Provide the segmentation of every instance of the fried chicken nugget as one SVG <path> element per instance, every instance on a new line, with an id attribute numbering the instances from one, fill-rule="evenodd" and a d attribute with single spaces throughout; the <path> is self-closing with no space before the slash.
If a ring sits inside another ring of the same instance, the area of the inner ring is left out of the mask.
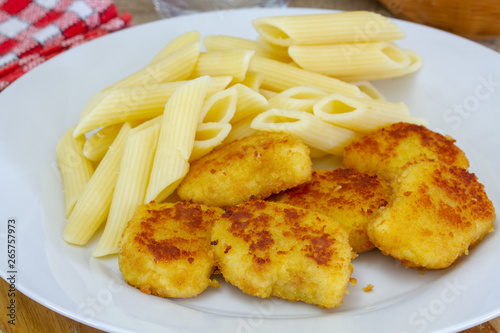
<path id="1" fill-rule="evenodd" d="M 463 151 L 455 145 L 455 140 L 450 137 L 432 131 L 423 126 L 406 123 L 395 123 L 365 136 L 359 140 L 352 143 L 345 148 L 345 153 L 343 157 L 343 165 L 347 168 L 352 168 L 364 173 L 375 174 L 392 183 L 408 165 L 426 161 L 433 161 L 464 168 L 469 168 L 469 163 Z"/>
<path id="2" fill-rule="evenodd" d="M 222 207 L 230 207 L 249 200 L 252 196 L 259 199 L 265 198 L 273 194 L 298 185 L 309 180 L 312 172 L 312 163 L 309 153 L 309 148 L 302 142 L 285 133 L 262 132 L 215 148 L 212 152 L 193 162 L 189 171 L 176 191 L 181 199 L 211 206 Z"/>
<path id="3" fill-rule="evenodd" d="M 164 297 L 187 298 L 197 296 L 209 286 L 219 287 L 217 281 L 210 278 L 216 268 L 213 253 L 210 246 L 211 232 L 214 221 L 225 212 L 218 208 L 213 208 L 182 202 L 158 204 L 153 202 L 149 204 L 140 206 L 124 231 L 118 259 L 120 271 L 127 282 L 145 293 Z"/>
<path id="4" fill-rule="evenodd" d="M 379 216 L 369 224 L 367 230 L 370 240 L 385 254 L 399 259 L 404 266 L 409 267 L 429 269 L 440 269 L 448 267 L 462 255 L 468 253 L 469 248 L 482 239 L 484 235 L 493 230 L 494 222 L 496 217 L 493 205 L 486 195 L 483 185 L 479 183 L 475 175 L 462 168 L 442 164 L 434 162 L 425 162 L 409 166 L 395 183 L 393 195 L 389 203 Z"/>
<path id="5" fill-rule="evenodd" d="M 264 298 L 273 296 L 292 301 L 301 301 L 324 308 L 332 308 L 341 304 L 346 293 L 352 270 L 351 259 L 355 256 L 348 242 L 348 235 L 342 226 L 327 216 L 289 205 L 259 200 L 252 200 L 227 210 L 221 219 L 215 223 L 212 234 L 212 243 L 218 267 L 225 279 L 247 294 Z"/>
<path id="6" fill-rule="evenodd" d="M 376 215 L 380 208 L 387 206 L 391 193 L 391 189 L 388 183 L 376 176 L 372 176 L 358 172 L 352 169 L 340 169 L 333 170 L 314 170 L 311 181 L 280 193 L 272 197 L 273 201 L 284 203 L 322 213 L 338 221 L 349 232 L 349 242 L 354 251 L 359 253 L 371 250 L 375 247 L 369 240 L 366 231 L 366 226 Z"/>

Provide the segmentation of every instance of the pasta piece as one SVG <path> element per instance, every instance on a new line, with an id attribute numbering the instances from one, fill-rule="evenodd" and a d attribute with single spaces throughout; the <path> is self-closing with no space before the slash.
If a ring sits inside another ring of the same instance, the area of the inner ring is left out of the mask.
<path id="1" fill-rule="evenodd" d="M 313 106 L 320 100 L 328 95 L 328 94 L 321 90 L 316 88 L 299 86 L 300 87 L 294 87 L 286 90 L 269 99 L 269 104 L 270 108 L 273 108 L 285 110 L 292 110 L 303 111 L 313 113 Z"/>
<path id="2" fill-rule="evenodd" d="M 135 96 L 144 93 L 140 87 L 168 82 L 183 80 L 187 79 L 192 71 L 196 63 L 200 53 L 201 47 L 200 41 L 181 46 L 180 44 L 168 46 L 163 50 L 145 67 L 137 71 L 125 78 L 111 85 L 93 96 L 85 105 L 80 115 L 81 120 L 91 111 L 107 96 L 106 91 L 117 88 L 121 88 L 132 87 Z M 175 49 L 177 47 L 181 48 Z"/>
<path id="3" fill-rule="evenodd" d="M 143 86 L 188 79 L 195 66 L 200 55 L 201 46 L 201 42 L 193 42 L 171 53 L 159 60 L 149 64 L 145 67 L 137 71 L 125 78 L 108 87 L 107 90 L 120 87 L 126 87 Z"/>
<path id="4" fill-rule="evenodd" d="M 302 68 L 307 70 L 342 79 L 346 77 L 356 76 L 368 80 L 375 75 L 382 77 L 390 77 L 388 72 L 394 73 L 393 69 L 399 69 L 404 68 L 410 65 L 411 59 L 403 50 L 393 43 L 379 42 L 369 43 L 336 44 L 324 45 L 302 46 L 290 46 L 289 53 L 292 59 Z"/>
<path id="5" fill-rule="evenodd" d="M 357 131 L 367 133 L 397 122 L 404 122 L 424 125 L 427 123 L 424 119 L 411 116 L 407 108 L 404 103 L 395 103 L 359 98 L 348 97 L 338 94 L 333 94 L 324 98 L 314 105 L 314 115 L 325 122 Z"/>
<path id="6" fill-rule="evenodd" d="M 288 47 L 285 47 L 270 43 L 260 36 L 257 38 L 257 42 L 261 47 L 263 49 L 269 54 L 267 57 L 276 60 L 287 63 L 291 61 L 291 59 L 288 53 Z"/>
<path id="7" fill-rule="evenodd" d="M 244 80 L 240 82 L 242 84 L 248 87 L 257 92 L 258 92 L 261 85 L 264 79 L 264 77 L 262 73 L 258 73 L 250 71 L 248 71 L 246 75 Z"/>
<path id="8" fill-rule="evenodd" d="M 122 123 L 128 121 L 132 121 L 150 119 L 162 114 L 166 104 L 174 92 L 188 81 L 178 81 L 155 85 L 151 85 L 142 87 L 116 88 L 106 92 L 107 96 L 102 99 L 84 118 L 80 119 L 74 133 L 75 137 L 98 128 Z M 232 78 L 229 76 L 213 77 L 210 83 L 207 95 L 211 95 L 226 88 Z"/>
<path id="9" fill-rule="evenodd" d="M 345 147 L 352 142 L 361 138 L 361 134 L 348 129 L 326 123 L 308 112 L 271 109 L 255 117 L 250 126 L 257 130 L 288 133 L 300 140 L 310 147 L 330 154 L 342 156 Z"/>
<path id="10" fill-rule="evenodd" d="M 265 89 L 260 88 L 258 92 L 262 95 L 267 99 L 269 100 L 271 98 L 277 95 L 279 93 L 271 90 Z"/>
<path id="11" fill-rule="evenodd" d="M 255 129 L 250 127 L 251 122 L 252 122 L 255 117 L 254 116 L 250 116 L 235 123 L 231 123 L 231 130 L 224 140 L 223 144 L 244 138 L 245 137 L 256 133 L 258 131 Z"/>
<path id="12" fill-rule="evenodd" d="M 345 12 L 320 14 L 269 17 L 259 18 L 253 21 L 253 25 L 261 37 L 268 42 L 274 44 L 282 46 L 299 45 L 311 45 L 341 43 L 350 43 L 376 41 L 387 41 L 404 38 L 404 33 L 397 25 L 387 18 L 377 13 L 366 11 L 349 11 Z"/>
<path id="13" fill-rule="evenodd" d="M 251 50 L 228 50 L 222 51 L 205 52 L 201 53 L 194 69 L 191 75 L 192 78 L 200 77 L 205 75 L 214 76 L 224 76 L 228 75 L 233 77 L 233 83 L 242 81 L 245 77 L 248 69 L 250 60 L 255 52 Z"/>
<path id="14" fill-rule="evenodd" d="M 118 176 L 120 165 L 122 155 L 130 128 L 130 124 L 125 123 L 117 137 L 87 184 L 69 217 L 63 231 L 63 239 L 69 243 L 79 245 L 85 245 L 104 221 L 108 214 L 114 190 Z"/>
<path id="15" fill-rule="evenodd" d="M 143 91 L 142 87 L 145 86 L 175 81 L 184 80 L 188 78 L 197 62 L 201 48 L 201 42 L 194 42 L 175 50 L 170 48 L 171 53 L 156 57 L 145 67 L 137 71 L 94 95 L 85 105 L 80 115 L 80 119 L 84 118 L 107 96 L 106 92 L 113 89 L 120 88 L 132 88 L 133 96 L 141 95 Z"/>
<path id="16" fill-rule="evenodd" d="M 422 66 L 422 57 L 416 52 L 412 50 L 404 50 L 404 53 L 409 57 L 411 61 L 409 65 L 405 67 L 401 68 L 395 68 L 381 75 L 379 74 L 374 74 L 370 76 L 364 75 L 347 76 L 342 78 L 344 80 L 349 82 L 363 80 L 361 79 L 370 80 L 378 80 L 383 79 L 389 77 L 397 77 L 411 74 L 417 72 Z"/>
<path id="17" fill-rule="evenodd" d="M 97 93 L 91 96 L 91 97 L 84 105 L 81 111 L 79 116 L 79 120 L 83 119 L 96 105 L 98 105 L 107 94 L 105 91 L 101 91 Z"/>
<path id="18" fill-rule="evenodd" d="M 226 138 L 229 133 L 231 129 L 231 125 L 229 123 L 213 122 L 208 123 L 200 123 L 197 128 L 192 152 L 189 161 L 190 163 L 209 153 L 211 150 L 221 143 Z"/>
<path id="19" fill-rule="evenodd" d="M 362 81 L 358 82 L 353 82 L 351 83 L 355 85 L 362 91 L 360 92 L 364 93 L 366 98 L 377 100 L 385 101 L 386 99 L 384 95 L 371 83 L 368 81 Z"/>
<path id="20" fill-rule="evenodd" d="M 310 157 L 313 158 L 320 158 L 328 155 L 328 153 L 324 151 L 322 151 L 316 148 L 309 147 L 310 149 Z"/>
<path id="21" fill-rule="evenodd" d="M 144 130 L 157 124 L 160 126 L 162 121 L 163 115 L 161 115 L 143 122 L 141 124 L 134 128 L 132 128 L 129 135 L 132 135 L 136 133 L 137 132 Z"/>
<path id="22" fill-rule="evenodd" d="M 105 92 L 104 98 L 79 121 L 74 133 L 75 136 L 84 134 L 95 129 L 134 120 L 147 119 L 155 117 L 162 113 L 166 103 L 175 90 L 182 85 L 185 81 L 173 82 L 154 85 L 111 89 Z"/>
<path id="23" fill-rule="evenodd" d="M 144 203 L 148 203 L 154 200 L 160 202 L 167 198 L 175 189 L 182 180 L 188 170 L 189 166 L 188 160 L 192 152 L 195 138 L 196 128 L 199 122 L 202 105 L 206 95 L 211 78 L 206 76 L 188 82 L 178 89 L 171 98 L 166 105 L 161 124 L 157 148 L 155 155 L 149 183 Z"/>
<path id="24" fill-rule="evenodd" d="M 377 80 L 381 79 L 398 77 L 408 75 L 417 72 L 421 68 L 423 63 L 420 55 L 416 52 L 412 50 L 403 50 L 405 54 L 409 57 L 410 61 L 409 65 L 404 67 L 391 69 L 383 73 L 374 73 L 370 75 L 366 73 L 362 73 L 358 75 L 354 75 L 339 77 L 342 80 L 349 82 L 368 80 Z"/>
<path id="25" fill-rule="evenodd" d="M 317 88 L 329 93 L 340 93 L 348 95 L 362 97 L 363 95 L 357 86 L 339 80 L 334 78 L 317 73 L 308 71 L 277 61 L 257 56 L 253 56 L 248 70 L 263 73 L 264 79 L 261 88 L 279 92 L 297 86 L 308 86 Z"/>
<path id="26" fill-rule="evenodd" d="M 200 42 L 201 38 L 200 33 L 194 30 L 186 33 L 182 34 L 174 39 L 170 42 L 159 52 L 156 55 L 150 62 L 149 64 L 152 64 L 162 59 L 166 56 L 180 49 L 185 46 L 195 42 Z"/>
<path id="27" fill-rule="evenodd" d="M 83 148 L 85 140 L 84 136 L 74 138 L 72 134 L 74 127 L 71 127 L 61 138 L 56 147 L 56 157 L 61 174 L 64 191 L 65 203 L 65 217 L 69 216 L 84 189 L 94 172 L 94 168 L 91 162 L 83 155 Z"/>
<path id="28" fill-rule="evenodd" d="M 117 124 L 105 127 L 95 133 L 86 140 L 83 146 L 83 153 L 86 158 L 94 162 L 99 161 L 104 157 L 106 153 L 118 134 L 123 124 Z"/>
<path id="29" fill-rule="evenodd" d="M 243 38 L 225 35 L 210 35 L 203 38 L 203 42 L 205 49 L 209 52 L 217 51 L 238 50 L 254 50 L 256 53 L 260 53 L 258 43 L 252 40 L 247 39 Z"/>
<path id="30" fill-rule="evenodd" d="M 130 132 L 124 150 L 120 166 L 120 170 L 113 195 L 107 221 L 102 235 L 93 253 L 93 257 L 99 257 L 111 254 L 115 254 L 119 252 L 119 242 L 123 231 L 128 221 L 132 218 L 137 207 L 143 203 L 148 183 L 155 151 L 160 124 L 155 124 L 135 133 Z"/>
<path id="31" fill-rule="evenodd" d="M 269 104 L 266 98 L 250 88 L 242 84 L 237 84 L 232 87 L 237 91 L 238 100 L 235 113 L 230 122 L 233 124 L 245 118 L 249 117 L 253 117 L 257 114 L 261 113 L 269 108 Z"/>
<path id="32" fill-rule="evenodd" d="M 285 57 L 276 56 L 269 48 L 265 47 L 256 41 L 243 38 L 223 35 L 212 35 L 204 37 L 203 41 L 205 48 L 208 52 L 218 51 L 239 50 L 252 50 L 257 55 L 282 61 L 284 59 L 289 59 L 288 55 L 289 54 L 285 53 Z"/>
<path id="33" fill-rule="evenodd" d="M 238 99 L 238 91 L 234 88 L 228 88 L 230 89 L 223 90 L 209 97 L 204 101 L 200 117 L 200 122 L 204 123 L 213 122 L 228 123 L 233 117 L 236 110 L 237 103 Z"/>

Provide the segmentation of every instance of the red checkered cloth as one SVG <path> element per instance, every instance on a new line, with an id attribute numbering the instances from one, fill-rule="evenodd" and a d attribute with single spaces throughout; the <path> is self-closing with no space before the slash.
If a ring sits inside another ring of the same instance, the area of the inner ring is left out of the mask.
<path id="1" fill-rule="evenodd" d="M 0 0 L 0 91 L 4 89 L 17 78 L 41 63 L 70 48 L 127 26 L 131 20 L 131 15 L 127 13 L 119 15 L 118 10 L 111 0 Z"/>

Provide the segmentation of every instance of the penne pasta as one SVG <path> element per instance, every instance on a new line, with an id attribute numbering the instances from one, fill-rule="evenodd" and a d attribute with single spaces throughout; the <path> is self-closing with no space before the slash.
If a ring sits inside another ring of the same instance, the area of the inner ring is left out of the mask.
<path id="1" fill-rule="evenodd" d="M 285 47 L 270 43 L 264 39 L 260 36 L 259 35 L 256 41 L 257 41 L 258 45 L 268 54 L 267 58 L 269 58 L 283 62 L 287 63 L 292 61 L 288 53 L 288 46 Z"/>
<path id="2" fill-rule="evenodd" d="M 353 141 L 360 139 L 362 135 L 354 131 L 326 123 L 312 114 L 301 111 L 291 111 L 287 110 L 271 109 L 255 117 L 251 124 L 252 128 L 257 130 L 288 133 L 300 140 L 313 149 L 335 155 L 342 156 L 345 147 Z"/>
<path id="3" fill-rule="evenodd" d="M 320 100 L 328 95 L 328 94 L 321 90 L 316 88 L 299 86 L 288 89 L 274 96 L 269 99 L 269 107 L 278 109 L 287 110 L 292 110 L 303 111 L 313 113 L 313 106 Z"/>
<path id="4" fill-rule="evenodd" d="M 125 78 L 109 86 L 91 97 L 84 106 L 80 115 L 80 119 L 83 118 L 100 103 L 102 99 L 106 97 L 105 91 L 117 88 L 134 87 L 134 88 L 161 83 L 187 79 L 194 68 L 200 52 L 201 46 L 201 42 L 195 42 L 182 46 L 176 43 L 180 48 L 176 49 L 172 46 L 168 46 L 163 50 L 145 67 L 137 71 Z"/>
<path id="5" fill-rule="evenodd" d="M 371 43 L 331 44 L 330 45 L 296 46 L 290 46 L 289 53 L 292 59 L 302 68 L 311 71 L 341 79 L 354 76 L 359 77 L 361 81 L 370 79 L 375 75 L 385 78 L 389 78 L 393 74 L 395 69 L 401 69 L 407 67 L 411 64 L 411 59 L 403 50 L 393 43 L 381 42 L 375 42 Z"/>
<path id="6" fill-rule="evenodd" d="M 257 42 L 248 39 L 237 37 L 225 35 L 210 35 L 203 38 L 203 42 L 205 49 L 209 52 L 217 51 L 238 50 L 253 50 L 256 54 L 260 54 L 260 48 Z M 265 53 L 264 56 L 268 56 Z"/>
<path id="7" fill-rule="evenodd" d="M 65 217 L 69 216 L 84 189 L 94 172 L 94 168 L 91 162 L 83 155 L 83 148 L 85 140 L 85 136 L 80 136 L 76 138 L 72 135 L 74 127 L 72 127 L 61 137 L 56 147 L 56 157 L 61 174 L 64 191 L 65 205 Z"/>
<path id="8" fill-rule="evenodd" d="M 188 79 L 196 63 L 200 53 L 201 43 L 197 42 L 187 45 L 157 61 L 150 63 L 145 67 L 139 70 L 102 90 L 93 96 L 84 106 L 80 115 L 80 119 L 84 118 L 107 96 L 106 92 L 118 88 L 132 88 L 135 95 L 143 93 L 142 87 L 152 85 Z"/>
<path id="9" fill-rule="evenodd" d="M 250 127 L 250 125 L 254 118 L 254 116 L 251 116 L 231 124 L 231 130 L 222 143 L 224 144 L 227 143 L 244 138 L 245 137 L 253 134 L 257 132 L 257 130 Z"/>
<path id="10" fill-rule="evenodd" d="M 207 75 L 212 76 L 232 76 L 233 78 L 232 82 L 240 82 L 245 78 L 249 65 L 251 59 L 255 52 L 252 50 L 228 50 L 222 51 L 205 52 L 201 53 L 191 75 L 192 78 L 195 78 Z"/>
<path id="11" fill-rule="evenodd" d="M 269 104 L 266 98 L 257 92 L 246 86 L 242 84 L 237 84 L 232 87 L 237 91 L 237 104 L 235 112 L 231 120 L 230 119 L 231 124 L 238 122 L 243 119 L 249 117 L 253 117 L 257 114 L 261 113 L 269 108 Z"/>
<path id="12" fill-rule="evenodd" d="M 350 82 L 364 80 L 377 80 L 381 79 L 398 77 L 408 75 L 417 72 L 421 68 L 423 64 L 421 56 L 416 52 L 412 50 L 404 50 L 404 53 L 408 56 L 410 60 L 410 64 L 408 66 L 400 68 L 396 68 L 389 70 L 385 73 L 375 73 L 371 75 L 362 74 L 358 75 L 353 75 L 340 78 L 346 82 Z"/>
<path id="13" fill-rule="evenodd" d="M 281 46 L 302 45 L 312 45 L 342 43 L 352 43 L 376 41 L 386 41 L 400 39 L 404 37 L 403 31 L 393 22 L 387 18 L 377 13 L 366 11 L 349 11 L 336 13 L 267 17 L 259 18 L 253 21 L 253 25 L 261 37 L 269 43 Z"/>
<path id="14" fill-rule="evenodd" d="M 310 151 L 310 154 L 309 154 L 311 158 L 319 158 L 330 155 L 327 152 L 319 150 L 319 149 L 313 147 L 309 147 Z"/>
<path id="15" fill-rule="evenodd" d="M 159 131 L 160 124 L 157 123 L 142 130 L 129 133 L 120 164 L 120 169 L 112 199 L 109 213 L 104 230 L 93 253 L 93 257 L 99 257 L 111 254 L 115 254 L 119 252 L 119 242 L 124 228 L 133 215 L 138 206 L 142 204 L 145 196 L 150 174 Z"/>
<path id="16" fill-rule="evenodd" d="M 298 86 L 308 86 L 317 88 L 329 93 L 340 93 L 348 95 L 361 97 L 363 95 L 357 86 L 339 80 L 328 76 L 298 68 L 281 62 L 257 56 L 254 56 L 250 63 L 249 70 L 263 74 L 264 78 L 261 88 L 279 92 Z"/>
<path id="17" fill-rule="evenodd" d="M 121 159 L 130 128 L 129 124 L 125 123 L 122 127 L 118 135 L 112 145 L 87 184 L 69 217 L 64 228 L 63 235 L 63 239 L 70 244 L 82 245 L 86 244 L 106 218 L 108 214 L 119 171 Z"/>
<path id="18" fill-rule="evenodd" d="M 391 124 L 397 122 L 405 122 L 426 125 L 425 119 L 411 116 L 407 108 L 404 103 L 395 103 L 366 99 L 349 97 L 338 94 L 333 94 L 324 98 L 314 105 L 314 115 L 325 122 L 360 132 L 370 132 Z"/>
<path id="19" fill-rule="evenodd" d="M 368 81 L 360 81 L 358 82 L 352 82 L 352 84 L 356 85 L 366 97 L 371 99 L 385 101 L 386 99 L 384 95 L 371 83 Z"/>
<path id="20" fill-rule="evenodd" d="M 85 157 L 91 161 L 100 161 L 105 155 L 109 147 L 113 142 L 118 134 L 123 124 L 117 124 L 109 126 L 103 128 L 92 135 L 89 138 L 85 143 L 83 147 L 83 153 Z"/>
<path id="21" fill-rule="evenodd" d="M 421 56 L 413 50 L 403 50 L 410 60 L 410 62 L 407 66 L 399 68 L 394 68 L 383 73 L 373 73 L 369 75 L 368 73 L 355 74 L 347 76 L 339 77 L 342 80 L 347 82 L 364 81 L 368 80 L 372 81 L 381 79 L 392 78 L 408 75 L 418 71 L 423 65 Z"/>
<path id="22" fill-rule="evenodd" d="M 261 73 L 254 72 L 250 71 L 248 71 L 246 75 L 244 80 L 240 82 L 242 84 L 248 87 L 257 92 L 259 92 L 259 89 L 264 79 L 264 75 Z"/>
<path id="23" fill-rule="evenodd" d="M 284 57 L 278 56 L 271 50 L 269 48 L 262 45 L 256 41 L 243 38 L 223 35 L 212 35 L 204 37 L 203 41 L 205 48 L 209 52 L 219 51 L 238 50 L 249 50 L 254 51 L 256 55 L 262 56 L 264 57 L 282 61 L 282 60 L 289 59 L 288 53 L 284 53 Z"/>
<path id="24" fill-rule="evenodd" d="M 193 42 L 173 52 L 158 60 L 151 63 L 123 79 L 106 88 L 107 90 L 115 88 L 124 87 L 143 86 L 188 79 L 195 66 L 200 55 L 201 46 L 201 42 Z"/>
<path id="25" fill-rule="evenodd" d="M 155 125 L 156 125 L 160 126 L 163 118 L 163 115 L 161 115 L 143 122 L 134 128 L 132 128 L 129 135 L 131 135 L 135 134 L 135 133 L 146 129 Z"/>
<path id="26" fill-rule="evenodd" d="M 166 56 L 192 43 L 199 42 L 201 41 L 201 37 L 199 32 L 194 30 L 186 33 L 182 34 L 171 41 L 159 52 L 156 55 L 150 62 L 149 64 L 153 64 L 158 61 L 162 60 Z"/>
<path id="27" fill-rule="evenodd" d="M 262 95 L 267 99 L 269 100 L 271 98 L 277 95 L 279 93 L 271 90 L 265 89 L 260 88 L 258 92 Z"/>
<path id="28" fill-rule="evenodd" d="M 231 126 L 229 123 L 215 122 L 211 122 L 209 123 L 200 123 L 197 127 L 193 149 L 189 161 L 190 163 L 209 153 L 210 151 L 223 142 L 231 130 Z"/>
<path id="29" fill-rule="evenodd" d="M 228 123 L 233 117 L 235 113 L 238 99 L 238 91 L 234 88 L 230 88 L 221 91 L 209 97 L 204 101 L 200 117 L 200 122 L 203 123 L 213 122 Z"/>
<path id="30" fill-rule="evenodd" d="M 107 94 L 105 91 L 101 91 L 90 97 L 84 105 L 81 111 L 79 116 L 79 120 L 83 119 L 95 106 L 99 104 L 106 95 Z"/>
<path id="31" fill-rule="evenodd" d="M 156 85 L 152 85 L 141 87 L 117 88 L 105 92 L 106 96 L 83 118 L 79 121 L 74 133 L 75 137 L 95 129 L 125 122 L 149 119 L 156 117 L 162 114 L 166 104 L 174 92 L 188 81 L 175 81 Z M 226 88 L 232 78 L 229 76 L 213 77 L 210 83 L 207 95 L 211 95 Z"/>
<path id="32" fill-rule="evenodd" d="M 206 95 L 210 81 L 210 77 L 204 76 L 187 83 L 180 87 L 172 96 L 166 105 L 161 124 L 157 148 L 154 159 L 150 179 L 145 198 L 145 204 L 153 201 L 160 202 L 164 200 L 172 193 L 188 171 L 189 165 L 188 161 L 192 151 L 194 143 L 196 130 L 199 121 L 202 105 Z"/>

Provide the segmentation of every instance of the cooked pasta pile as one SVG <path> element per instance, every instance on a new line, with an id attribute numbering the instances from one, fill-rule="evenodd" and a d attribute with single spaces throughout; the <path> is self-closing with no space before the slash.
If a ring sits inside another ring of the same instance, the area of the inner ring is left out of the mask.
<path id="1" fill-rule="evenodd" d="M 160 202 L 169 198 L 188 171 L 191 163 L 221 144 L 239 139 L 259 131 L 276 131 L 289 133 L 311 147 L 311 156 L 316 157 L 329 154 L 342 155 L 345 146 L 369 132 L 395 122 L 426 124 L 424 119 L 413 117 L 403 103 L 389 102 L 368 80 L 406 75 L 420 69 L 420 56 L 413 51 L 400 49 L 393 41 L 404 37 L 403 32 L 390 20 L 372 12 L 345 12 L 341 13 L 260 18 L 253 22 L 258 35 L 256 40 L 222 35 L 201 37 L 198 32 L 192 31 L 179 36 L 163 48 L 145 67 L 92 96 L 84 107 L 77 123 L 64 134 L 57 146 L 56 153 L 63 179 L 67 221 L 62 237 L 71 244 L 85 245 L 106 220 L 106 225 L 93 255 L 97 257 L 118 253 L 121 233 L 139 205 L 153 201 Z"/>

